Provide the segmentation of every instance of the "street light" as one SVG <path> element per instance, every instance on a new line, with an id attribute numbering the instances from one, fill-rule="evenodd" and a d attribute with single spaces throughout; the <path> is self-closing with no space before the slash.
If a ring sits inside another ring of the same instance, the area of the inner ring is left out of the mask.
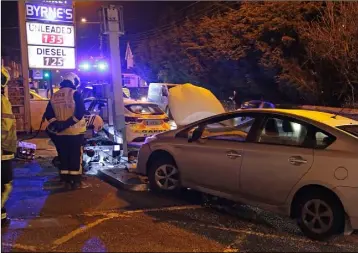
<path id="1" fill-rule="evenodd" d="M 88 22 L 87 21 L 87 19 L 85 18 L 81 18 L 81 22 L 84 23 Z"/>

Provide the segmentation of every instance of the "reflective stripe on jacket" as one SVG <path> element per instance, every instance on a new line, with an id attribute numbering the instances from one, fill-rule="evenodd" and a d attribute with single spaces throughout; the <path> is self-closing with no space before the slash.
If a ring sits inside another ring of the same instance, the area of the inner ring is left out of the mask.
<path id="1" fill-rule="evenodd" d="M 128 88 L 124 88 L 122 89 L 124 94 L 129 98 L 130 98 L 130 90 Z"/>
<path id="2" fill-rule="evenodd" d="M 12 108 L 11 104 L 6 96 L 2 95 L 1 96 L 1 152 L 2 160 L 8 160 L 14 158 L 14 155 L 8 153 L 16 153 L 17 149 L 16 123 L 16 121 L 15 117 L 12 112 Z"/>
<path id="3" fill-rule="evenodd" d="M 74 117 L 75 109 L 75 102 L 73 97 L 75 90 L 71 88 L 62 88 L 55 93 L 52 97 L 50 101 L 51 104 L 56 117 L 56 120 L 61 121 L 65 121 L 72 117 L 72 119 L 77 123 L 56 135 L 76 135 L 84 133 L 86 130 L 86 123 L 84 117 L 80 120 Z"/>

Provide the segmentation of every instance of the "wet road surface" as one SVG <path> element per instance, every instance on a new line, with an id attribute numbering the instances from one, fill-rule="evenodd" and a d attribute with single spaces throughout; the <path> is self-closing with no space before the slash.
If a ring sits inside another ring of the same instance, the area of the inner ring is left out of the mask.
<path id="1" fill-rule="evenodd" d="M 14 188 L 7 205 L 9 215 L 12 219 L 10 226 L 2 231 L 2 248 L 3 252 L 16 251 L 32 251 L 111 252 L 115 251 L 148 252 L 166 251 L 170 252 L 187 251 L 224 252 L 295 251 L 358 252 L 358 235 L 336 237 L 328 243 L 314 242 L 302 236 L 295 224 L 291 220 L 248 206 L 239 206 L 227 212 L 222 210 L 203 206 L 200 194 L 189 190 L 179 196 L 157 195 L 150 192 L 131 192 L 117 189 L 95 177 L 88 177 L 85 188 L 72 191 L 66 191 L 49 182 L 57 173 L 50 163 L 48 159 L 41 159 L 31 164 L 19 164 L 15 170 Z"/>

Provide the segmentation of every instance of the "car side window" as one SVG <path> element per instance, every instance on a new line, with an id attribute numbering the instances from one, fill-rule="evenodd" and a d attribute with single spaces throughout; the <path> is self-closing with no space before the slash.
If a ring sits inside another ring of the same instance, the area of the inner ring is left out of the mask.
<path id="1" fill-rule="evenodd" d="M 232 141 L 243 142 L 247 139 L 249 132 L 255 121 L 255 117 L 237 117 L 228 119 L 212 122 L 206 125 L 202 134 L 201 139 L 218 140 Z"/>
<path id="2" fill-rule="evenodd" d="M 292 119 L 281 118 L 277 117 L 268 117 L 265 122 L 262 130 L 259 136 L 258 141 L 259 143 L 272 144 L 292 146 L 305 146 L 305 141 L 307 136 L 308 130 L 307 126 L 301 124 Z"/>
<path id="3" fill-rule="evenodd" d="M 313 146 L 317 149 L 324 149 L 333 143 L 336 139 L 337 138 L 333 136 L 325 133 L 319 130 L 318 129 L 315 133 L 315 146 Z"/>

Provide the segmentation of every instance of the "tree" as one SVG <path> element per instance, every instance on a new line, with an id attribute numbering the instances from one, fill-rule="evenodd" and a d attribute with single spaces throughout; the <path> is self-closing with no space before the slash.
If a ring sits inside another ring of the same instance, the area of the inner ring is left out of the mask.
<path id="1" fill-rule="evenodd" d="M 358 4 L 355 2 L 328 2 L 326 7 L 323 11 L 320 19 L 304 26 L 301 30 L 302 36 L 307 44 L 307 52 L 311 63 L 314 67 L 314 76 L 318 83 L 320 88 L 325 95 L 324 98 L 331 103 L 338 105 L 348 102 L 351 106 L 355 103 L 358 92 L 358 22 Z"/>
<path id="2" fill-rule="evenodd" d="M 142 66 L 150 67 L 152 79 L 174 82 L 191 82 L 209 88 L 217 95 L 233 88 L 238 88 L 245 98 L 261 97 L 278 102 L 288 102 L 338 105 L 348 98 L 354 99 L 357 85 L 357 40 L 358 25 L 356 20 L 358 3 L 291 2 L 244 2 L 233 8 L 223 3 L 221 7 L 207 16 L 187 18 L 183 24 L 176 24 L 164 33 L 144 40 L 141 49 L 136 54 Z"/>

